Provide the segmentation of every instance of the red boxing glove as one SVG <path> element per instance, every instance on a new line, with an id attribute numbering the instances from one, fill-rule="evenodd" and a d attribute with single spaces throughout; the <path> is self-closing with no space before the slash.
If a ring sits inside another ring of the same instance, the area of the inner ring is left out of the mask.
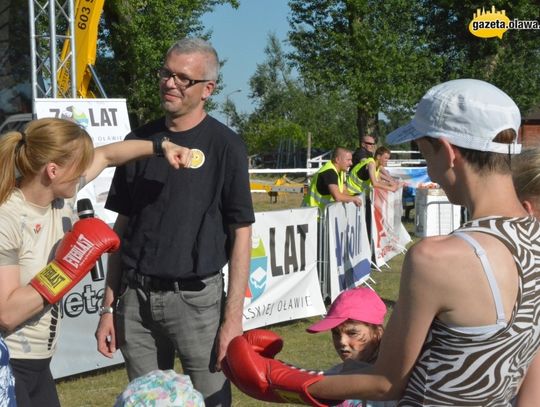
<path id="1" fill-rule="evenodd" d="M 243 335 L 254 351 L 259 354 L 267 358 L 273 358 L 276 354 L 280 352 L 283 346 L 283 341 L 281 337 L 272 331 L 261 329 L 254 329 L 244 333 Z M 233 376 L 227 363 L 227 357 L 225 357 L 222 362 L 222 370 L 227 377 L 231 377 Z"/>
<path id="2" fill-rule="evenodd" d="M 311 396 L 307 391 L 308 386 L 325 378 L 322 374 L 300 370 L 272 358 L 267 358 L 261 355 L 265 353 L 270 354 L 277 348 L 276 337 L 282 342 L 281 338 L 276 335 L 272 338 L 266 334 L 248 332 L 242 336 L 235 337 L 230 343 L 227 349 L 224 372 L 229 379 L 243 392 L 254 398 L 268 402 L 304 404 L 322 407 L 326 407 L 327 405 Z M 255 346 L 249 343 L 248 339 L 256 342 Z M 262 350 L 260 354 L 254 349 Z"/>
<path id="3" fill-rule="evenodd" d="M 49 303 L 55 303 L 90 271 L 98 259 L 103 253 L 117 251 L 120 245 L 120 239 L 112 229 L 102 220 L 95 218 L 86 218 L 78 221 L 73 225 L 73 229 L 65 234 L 56 251 L 55 258 L 29 282 Z"/>
<path id="4" fill-rule="evenodd" d="M 283 339 L 278 335 L 272 331 L 263 329 L 254 329 L 244 333 L 243 336 L 251 346 L 254 351 L 263 356 L 267 358 L 274 358 L 274 356 L 282 350 L 283 346 Z"/>

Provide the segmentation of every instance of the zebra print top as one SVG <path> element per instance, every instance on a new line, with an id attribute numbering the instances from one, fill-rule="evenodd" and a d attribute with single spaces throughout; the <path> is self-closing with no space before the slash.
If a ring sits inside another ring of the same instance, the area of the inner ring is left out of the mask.
<path id="1" fill-rule="evenodd" d="M 421 352 L 412 372 L 403 397 L 397 406 L 511 406 L 511 401 L 515 396 L 522 378 L 540 346 L 540 296 L 537 291 L 540 284 L 540 223 L 533 218 L 514 218 L 490 217 L 474 220 L 465 224 L 458 231 L 474 231 L 488 233 L 502 241 L 512 254 L 515 260 L 519 275 L 519 285 L 516 303 L 508 323 L 500 327 L 492 325 L 493 330 L 482 327 L 464 329 L 446 326 L 439 319 L 434 319 Z"/>

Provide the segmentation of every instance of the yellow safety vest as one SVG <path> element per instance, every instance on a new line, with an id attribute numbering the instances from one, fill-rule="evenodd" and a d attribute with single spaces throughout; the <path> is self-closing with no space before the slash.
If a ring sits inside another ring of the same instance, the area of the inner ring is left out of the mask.
<path id="1" fill-rule="evenodd" d="M 343 192 L 344 188 L 345 180 L 345 172 L 338 171 L 332 162 L 333 161 L 328 161 L 314 175 L 311 180 L 308 192 L 304 199 L 304 205 L 312 207 L 318 207 L 322 212 L 327 204 L 334 202 L 334 199 L 331 194 L 324 195 L 320 193 L 317 189 L 317 183 L 318 177 L 321 173 L 330 169 L 334 171 L 338 176 L 338 187 L 340 192 Z"/>
<path id="2" fill-rule="evenodd" d="M 375 159 L 372 157 L 363 158 L 359 163 L 354 166 L 350 172 L 347 182 L 348 192 L 355 194 L 359 194 L 368 190 L 371 186 L 371 182 L 370 178 L 363 180 L 359 178 L 358 173 L 362 168 L 366 166 L 371 162 L 375 163 Z"/>

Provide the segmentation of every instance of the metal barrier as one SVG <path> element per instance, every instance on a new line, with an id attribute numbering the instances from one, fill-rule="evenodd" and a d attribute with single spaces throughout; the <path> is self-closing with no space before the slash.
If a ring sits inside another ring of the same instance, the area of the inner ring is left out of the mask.
<path id="1" fill-rule="evenodd" d="M 323 299 L 328 300 L 331 298 L 331 269 L 330 262 L 331 256 L 337 256 L 334 252 L 338 248 L 334 247 L 330 248 L 330 232 L 331 228 L 329 223 L 328 206 L 323 211 L 319 210 L 318 226 L 317 253 L 318 274 L 321 292 Z M 365 202 L 364 194 L 362 194 L 362 200 Z M 369 241 L 371 238 L 368 233 L 368 237 Z M 376 265 L 371 262 L 372 267 Z M 361 222 L 365 222 L 363 218 Z"/>
<path id="2" fill-rule="evenodd" d="M 453 204 L 447 200 L 445 201 L 434 201 L 423 204 L 425 208 L 425 216 L 418 213 L 418 205 L 416 206 L 417 212 L 415 216 L 415 232 L 416 236 L 423 237 L 438 235 L 445 235 L 450 233 L 462 224 L 462 207 Z M 429 218 L 429 207 L 437 206 L 436 213 L 436 219 Z M 446 207 L 449 206 L 448 210 L 442 210 L 442 207 Z"/>
<path id="3" fill-rule="evenodd" d="M 329 256 L 329 247 L 328 230 L 327 219 L 325 215 L 326 211 L 325 210 L 322 216 L 319 209 L 318 230 L 317 261 L 318 265 L 318 273 L 322 296 L 325 300 L 330 297 L 330 279 Z"/>

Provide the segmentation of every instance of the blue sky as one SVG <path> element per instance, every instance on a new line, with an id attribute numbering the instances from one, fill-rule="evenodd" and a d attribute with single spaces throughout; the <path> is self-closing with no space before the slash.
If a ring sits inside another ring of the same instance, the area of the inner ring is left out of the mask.
<path id="1" fill-rule="evenodd" d="M 253 108 L 249 99 L 249 79 L 255 72 L 256 66 L 265 60 L 264 48 L 267 44 L 268 34 L 273 32 L 281 40 L 285 40 L 289 29 L 287 18 L 289 13 L 288 0 L 240 0 L 240 7 L 236 10 L 228 5 L 216 7 L 214 11 L 203 16 L 202 20 L 206 29 L 212 31 L 211 42 L 216 49 L 221 60 L 228 59 L 221 71 L 224 88 L 221 93 L 214 98 L 218 103 L 223 103 L 227 94 L 230 98 L 235 104 L 238 111 L 247 113 L 251 112 Z M 226 118 L 216 110 L 210 114 L 226 123 Z M 238 88 L 241 92 L 235 92 Z"/>

